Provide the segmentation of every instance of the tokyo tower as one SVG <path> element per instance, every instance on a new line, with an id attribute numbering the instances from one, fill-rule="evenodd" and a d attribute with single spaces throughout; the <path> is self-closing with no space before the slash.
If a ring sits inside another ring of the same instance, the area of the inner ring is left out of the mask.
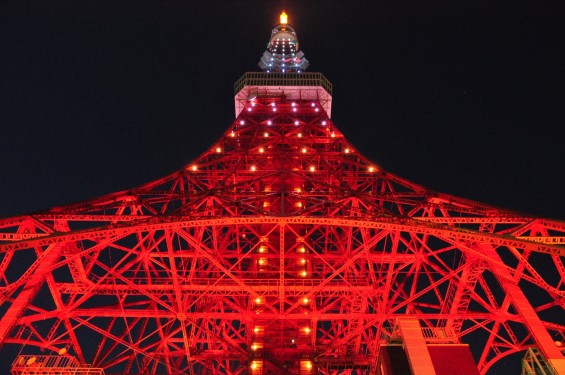
<path id="1" fill-rule="evenodd" d="M 534 217 L 434 191 L 388 172 L 362 155 L 331 120 L 332 84 L 320 73 L 305 72 L 309 64 L 300 48 L 296 33 L 283 11 L 259 63 L 262 72 L 247 72 L 235 83 L 235 119 L 212 147 L 179 171 L 140 186 L 78 203 L 0 220 L 0 361 L 11 363 L 12 375 L 177 374 L 327 374 L 462 374 L 486 374 L 500 360 L 522 358 L 522 374 L 565 375 L 565 222 Z"/>

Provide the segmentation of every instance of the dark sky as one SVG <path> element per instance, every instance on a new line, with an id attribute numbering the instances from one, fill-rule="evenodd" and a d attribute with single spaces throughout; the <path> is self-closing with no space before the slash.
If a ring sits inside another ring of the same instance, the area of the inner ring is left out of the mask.
<path id="1" fill-rule="evenodd" d="M 389 171 L 440 191 L 535 215 L 565 219 L 564 169 L 565 103 L 565 0 L 526 0 L 296 1 L 49 1 L 2 1 L 0 8 L 0 218 L 69 203 L 136 186 L 181 168 L 210 146 L 226 129 L 234 118 L 233 84 L 245 71 L 254 71 L 282 8 L 286 9 L 313 71 L 323 72 L 334 85 L 333 121 L 360 151 Z"/>
<path id="2" fill-rule="evenodd" d="M 174 171 L 190 161 L 216 140 L 233 120 L 233 84 L 243 72 L 254 71 L 282 7 L 287 9 L 312 70 L 323 72 L 334 84 L 333 121 L 361 151 L 387 170 L 436 190 L 536 215 L 565 219 L 565 196 L 563 192 L 565 116 L 565 1 L 453 1 L 309 1 L 120 1 L 16 1 L 0 4 L 0 216 L 8 216 L 81 200 L 128 188 Z"/>

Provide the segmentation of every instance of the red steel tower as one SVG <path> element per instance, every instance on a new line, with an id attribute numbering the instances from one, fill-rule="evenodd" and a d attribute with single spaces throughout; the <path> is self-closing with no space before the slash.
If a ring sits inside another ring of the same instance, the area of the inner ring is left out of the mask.
<path id="1" fill-rule="evenodd" d="M 436 192 L 390 173 L 361 155 L 331 121 L 332 85 L 322 74 L 303 72 L 309 64 L 299 48 L 297 36 L 283 12 L 259 64 L 263 71 L 244 74 L 235 85 L 235 121 L 210 149 L 177 172 L 138 187 L 75 204 L 0 220 L 0 359 L 12 363 L 12 374 L 440 374 L 453 373 L 484 374 L 501 358 L 527 350 L 522 373 L 565 374 L 563 347 L 565 340 L 565 223 L 537 218 Z"/>

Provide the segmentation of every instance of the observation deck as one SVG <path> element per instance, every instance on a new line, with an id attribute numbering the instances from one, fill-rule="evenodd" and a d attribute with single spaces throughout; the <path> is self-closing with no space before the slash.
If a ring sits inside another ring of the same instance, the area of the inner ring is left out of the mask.
<path id="1" fill-rule="evenodd" d="M 331 119 L 331 113 L 332 93 L 333 87 L 331 83 L 322 73 L 314 72 L 289 73 L 269 72 L 247 72 L 234 84 L 235 102 L 235 113 L 236 118 L 244 108 L 246 103 L 257 98 L 270 98 L 283 100 L 317 100 Z"/>

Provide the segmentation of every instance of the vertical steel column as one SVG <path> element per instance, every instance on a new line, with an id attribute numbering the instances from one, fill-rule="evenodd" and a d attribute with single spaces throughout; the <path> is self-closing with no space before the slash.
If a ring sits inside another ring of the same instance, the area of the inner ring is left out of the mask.
<path id="1" fill-rule="evenodd" d="M 423 335 L 421 327 L 417 318 L 398 318 L 397 323 L 403 341 L 403 345 L 406 352 L 413 375 L 435 375 L 436 373 Z"/>

